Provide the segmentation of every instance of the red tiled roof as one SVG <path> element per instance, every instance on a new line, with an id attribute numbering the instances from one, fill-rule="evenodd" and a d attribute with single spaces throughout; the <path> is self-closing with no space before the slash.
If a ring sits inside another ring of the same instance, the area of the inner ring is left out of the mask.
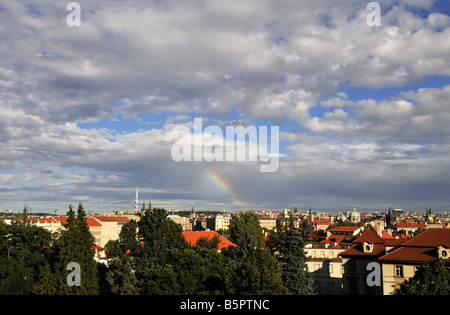
<path id="1" fill-rule="evenodd" d="M 101 226 L 101 223 L 99 221 L 92 217 L 88 217 L 87 216 L 86 221 L 89 226 Z M 55 219 L 63 224 L 67 224 L 67 221 L 68 217 L 66 216 L 62 217 L 54 217 Z"/>
<path id="2" fill-rule="evenodd" d="M 353 232 L 360 228 L 361 227 L 355 226 L 339 226 L 328 230 L 331 232 Z"/>
<path id="3" fill-rule="evenodd" d="M 435 255 L 434 256 L 435 251 L 429 248 L 415 247 L 400 247 L 400 248 L 379 258 L 380 260 L 387 261 L 405 261 L 420 262 L 424 262 L 432 259 Z"/>
<path id="4" fill-rule="evenodd" d="M 416 246 L 435 247 L 440 245 L 444 245 L 450 248 L 450 229 L 440 228 L 431 228 L 426 230 L 414 237 L 404 243 L 403 246 Z"/>
<path id="5" fill-rule="evenodd" d="M 125 217 L 106 216 L 105 216 L 95 216 L 93 217 L 101 221 L 108 222 L 129 222 L 130 220 L 129 218 Z"/>
<path id="6" fill-rule="evenodd" d="M 425 223 L 409 222 L 399 221 L 394 224 L 397 228 L 426 228 L 426 224 Z"/>
<path id="7" fill-rule="evenodd" d="M 388 233 L 387 232 L 386 230 L 383 230 L 382 237 L 384 239 L 393 239 L 394 237 Z M 378 235 L 378 233 L 377 228 L 376 226 L 372 228 L 377 232 Z"/>
<path id="8" fill-rule="evenodd" d="M 353 243 L 352 247 L 345 251 L 339 254 L 341 256 L 377 256 L 383 253 L 386 249 L 385 244 L 383 240 L 372 227 L 365 230 Z M 373 244 L 373 249 L 371 253 L 365 253 L 363 249 L 363 243 L 365 242 Z"/>
<path id="9" fill-rule="evenodd" d="M 87 217 L 86 220 L 87 225 L 90 226 L 101 226 L 101 223 L 99 221 L 92 217 Z"/>
<path id="10" fill-rule="evenodd" d="M 212 240 L 216 234 L 219 238 L 220 242 L 218 246 L 219 251 L 220 250 L 226 247 L 233 246 L 237 246 L 216 232 L 214 231 L 195 231 L 193 232 L 184 232 L 182 233 L 185 238 L 187 242 L 194 246 L 201 237 L 205 237 L 210 240 Z"/>
<path id="11" fill-rule="evenodd" d="M 400 261 L 423 262 L 430 260 L 437 255 L 437 247 L 441 245 L 448 247 L 450 247 L 450 229 L 438 228 L 433 229 L 428 229 L 411 239 L 404 242 L 399 249 L 393 251 L 379 258 L 385 261 Z"/>
<path id="12" fill-rule="evenodd" d="M 383 239 L 377 234 L 376 230 L 372 227 L 367 229 L 353 242 L 356 243 L 361 243 L 361 244 L 366 241 L 370 242 L 374 244 L 384 244 Z"/>

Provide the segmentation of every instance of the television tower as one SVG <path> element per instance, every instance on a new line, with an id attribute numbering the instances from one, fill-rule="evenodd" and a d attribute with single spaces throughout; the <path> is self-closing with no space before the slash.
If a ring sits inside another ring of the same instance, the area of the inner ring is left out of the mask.
<path id="1" fill-rule="evenodd" d="M 134 210 L 138 210 L 139 209 L 139 205 L 138 192 L 138 185 L 136 188 L 136 195 L 134 201 Z"/>

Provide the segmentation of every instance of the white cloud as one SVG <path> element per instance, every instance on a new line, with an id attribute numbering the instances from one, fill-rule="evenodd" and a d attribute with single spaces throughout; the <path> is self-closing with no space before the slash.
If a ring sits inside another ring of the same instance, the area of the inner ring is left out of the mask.
<path id="1" fill-rule="evenodd" d="M 90 1 L 82 4 L 82 27 L 67 27 L 65 6 L 50 0 L 31 1 L 6 1 L 0 5 L 0 109 L 0 149 L 0 178 L 9 185 L 37 200 L 66 198 L 73 191 L 100 204 L 102 193 L 108 200 L 107 205 L 117 204 L 116 198 L 128 198 L 126 186 L 134 187 L 138 181 L 148 193 L 175 200 L 196 200 L 204 204 L 203 196 L 218 196 L 200 174 L 210 167 L 223 170 L 229 181 L 252 202 L 267 206 L 267 196 L 275 196 L 274 204 L 290 199 L 304 202 L 310 194 L 317 203 L 320 198 L 364 195 L 362 188 L 370 188 L 371 176 L 377 178 L 376 187 L 382 187 L 383 179 L 393 187 L 394 182 L 401 185 L 419 177 L 436 176 L 443 183 L 435 168 L 429 166 L 401 181 L 401 171 L 410 170 L 425 161 L 437 161 L 441 167 L 447 167 L 444 157 L 448 150 L 448 86 L 404 90 L 393 97 L 380 101 L 367 97 L 357 100 L 348 92 L 340 90 L 342 86 L 378 88 L 403 86 L 418 82 L 428 75 L 450 76 L 450 39 L 449 16 L 433 11 L 425 17 L 415 13 L 417 9 L 430 10 L 434 1 L 379 1 L 383 9 L 382 27 L 368 27 L 366 4 L 359 1 L 206 1 L 172 2 L 130 0 L 126 1 Z M 298 123 L 298 130 L 281 131 L 281 140 L 292 142 L 287 148 L 291 153 L 280 160 L 280 172 L 262 177 L 256 165 L 238 164 L 176 164 L 170 158 L 170 130 L 178 123 L 189 122 L 194 114 L 217 124 L 252 123 L 260 119 L 276 125 Z M 120 133 L 108 129 L 106 122 L 114 122 L 114 126 L 123 124 L 122 117 L 136 122 L 136 127 L 122 127 L 132 131 Z M 341 181 L 348 182 L 356 174 L 364 174 L 350 186 L 355 192 L 345 192 Z M 97 129 L 82 129 L 79 122 L 99 123 Z M 325 110 L 323 114 L 314 115 L 315 107 Z M 8 200 L 14 200 L 14 191 L 8 191 Z M 140 130 L 146 123 L 151 129 Z"/>

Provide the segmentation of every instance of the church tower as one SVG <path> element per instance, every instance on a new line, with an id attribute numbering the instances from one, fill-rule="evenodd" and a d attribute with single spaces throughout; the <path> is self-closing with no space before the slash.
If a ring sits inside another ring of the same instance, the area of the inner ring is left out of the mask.
<path id="1" fill-rule="evenodd" d="M 392 208 L 392 206 L 390 206 L 388 212 L 388 214 L 386 216 L 386 225 L 389 226 L 395 225 L 397 217 L 396 219 L 396 215 L 395 212 Z"/>

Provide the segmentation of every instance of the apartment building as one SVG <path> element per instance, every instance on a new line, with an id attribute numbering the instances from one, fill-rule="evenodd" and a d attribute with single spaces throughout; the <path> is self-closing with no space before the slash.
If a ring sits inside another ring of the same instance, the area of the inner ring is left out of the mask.
<path id="1" fill-rule="evenodd" d="M 400 247 L 380 257 L 378 261 L 382 264 L 383 290 L 383 295 L 391 295 L 396 293 L 400 288 L 400 284 L 414 275 L 418 267 L 436 257 L 443 259 L 448 268 L 450 265 L 450 229 L 436 228 L 434 229 L 428 229 L 416 236 L 402 243 Z"/>

